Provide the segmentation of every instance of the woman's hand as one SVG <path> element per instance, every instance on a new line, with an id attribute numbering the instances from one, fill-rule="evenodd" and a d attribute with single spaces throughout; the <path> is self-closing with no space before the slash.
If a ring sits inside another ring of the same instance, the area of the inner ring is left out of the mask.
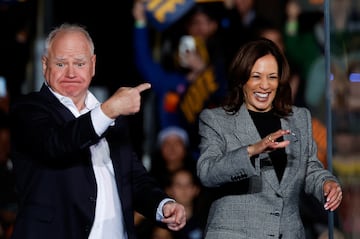
<path id="1" fill-rule="evenodd" d="M 337 209 L 339 206 L 342 200 L 342 190 L 340 186 L 337 182 L 329 180 L 325 182 L 323 187 L 324 193 L 324 195 L 326 199 L 326 203 L 324 204 L 324 208 L 327 210 L 333 211 Z"/>
<path id="2" fill-rule="evenodd" d="M 281 137 L 285 135 L 290 134 L 290 130 L 282 130 L 282 129 L 270 134 L 258 142 L 252 145 L 249 145 L 247 149 L 248 151 L 249 157 L 262 153 L 269 152 L 279 148 L 284 148 L 290 144 L 290 141 L 286 140 L 280 142 L 276 141 Z"/>

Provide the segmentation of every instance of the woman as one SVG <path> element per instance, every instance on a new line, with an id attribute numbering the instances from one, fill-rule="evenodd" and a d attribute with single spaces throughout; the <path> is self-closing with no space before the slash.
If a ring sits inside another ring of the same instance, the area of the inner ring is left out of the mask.
<path id="1" fill-rule="evenodd" d="M 197 164 L 197 173 L 204 186 L 214 189 L 216 197 L 210 208 L 205 237 L 206 239 L 219 238 L 247 239 L 252 238 L 306 238 L 299 212 L 299 202 L 302 189 L 306 194 L 311 194 L 324 204 L 325 210 L 335 211 L 341 203 L 342 193 L 338 180 L 330 172 L 326 170 L 318 159 L 316 144 L 312 138 L 311 115 L 307 109 L 292 106 L 291 91 L 288 81 L 290 71 L 288 63 L 281 51 L 272 41 L 265 39 L 260 39 L 246 44 L 240 49 L 231 66 L 231 72 L 232 76 L 229 82 L 230 91 L 224 105 L 217 108 L 203 110 L 200 116 L 199 131 L 201 137 L 200 150 L 200 157 Z"/>

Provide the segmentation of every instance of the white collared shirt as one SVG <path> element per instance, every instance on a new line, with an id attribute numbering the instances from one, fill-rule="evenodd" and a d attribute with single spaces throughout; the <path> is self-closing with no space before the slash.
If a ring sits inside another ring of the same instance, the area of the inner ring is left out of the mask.
<path id="1" fill-rule="evenodd" d="M 109 147 L 105 138 L 102 138 L 98 143 L 90 147 L 91 154 L 91 158 L 96 179 L 97 185 L 97 196 L 95 214 L 95 219 L 90 232 L 89 239 L 117 238 L 126 239 L 127 235 L 124 226 L 122 208 L 120 202 L 119 194 L 116 186 L 113 166 L 110 157 Z M 80 113 L 71 99 L 60 95 L 50 89 L 63 105 L 69 109 L 73 114 L 76 117 L 86 113 L 91 110 L 91 116 L 93 125 L 96 132 L 99 136 L 102 135 L 109 126 L 115 122 L 105 115 L 101 110 L 99 102 L 91 92 L 88 92 L 85 102 L 85 107 Z"/>

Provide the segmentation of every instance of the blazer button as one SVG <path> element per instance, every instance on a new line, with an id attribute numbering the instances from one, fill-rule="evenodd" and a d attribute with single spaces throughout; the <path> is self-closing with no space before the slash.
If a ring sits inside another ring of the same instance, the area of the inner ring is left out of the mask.
<path id="1" fill-rule="evenodd" d="M 277 211 L 273 213 L 269 213 L 272 215 L 276 216 L 280 216 L 280 212 Z"/>

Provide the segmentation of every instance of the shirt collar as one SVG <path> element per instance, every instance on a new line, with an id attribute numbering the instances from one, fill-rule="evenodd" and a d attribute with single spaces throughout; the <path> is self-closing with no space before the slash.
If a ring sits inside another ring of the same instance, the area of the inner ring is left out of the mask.
<path id="1" fill-rule="evenodd" d="M 85 99 L 85 108 L 79 112 L 73 101 L 68 97 L 62 95 L 54 91 L 47 85 L 47 86 L 49 89 L 58 100 L 67 108 L 77 117 L 80 115 L 85 113 L 93 109 L 99 105 L 100 103 L 96 97 L 89 91 L 87 91 L 87 95 Z"/>

